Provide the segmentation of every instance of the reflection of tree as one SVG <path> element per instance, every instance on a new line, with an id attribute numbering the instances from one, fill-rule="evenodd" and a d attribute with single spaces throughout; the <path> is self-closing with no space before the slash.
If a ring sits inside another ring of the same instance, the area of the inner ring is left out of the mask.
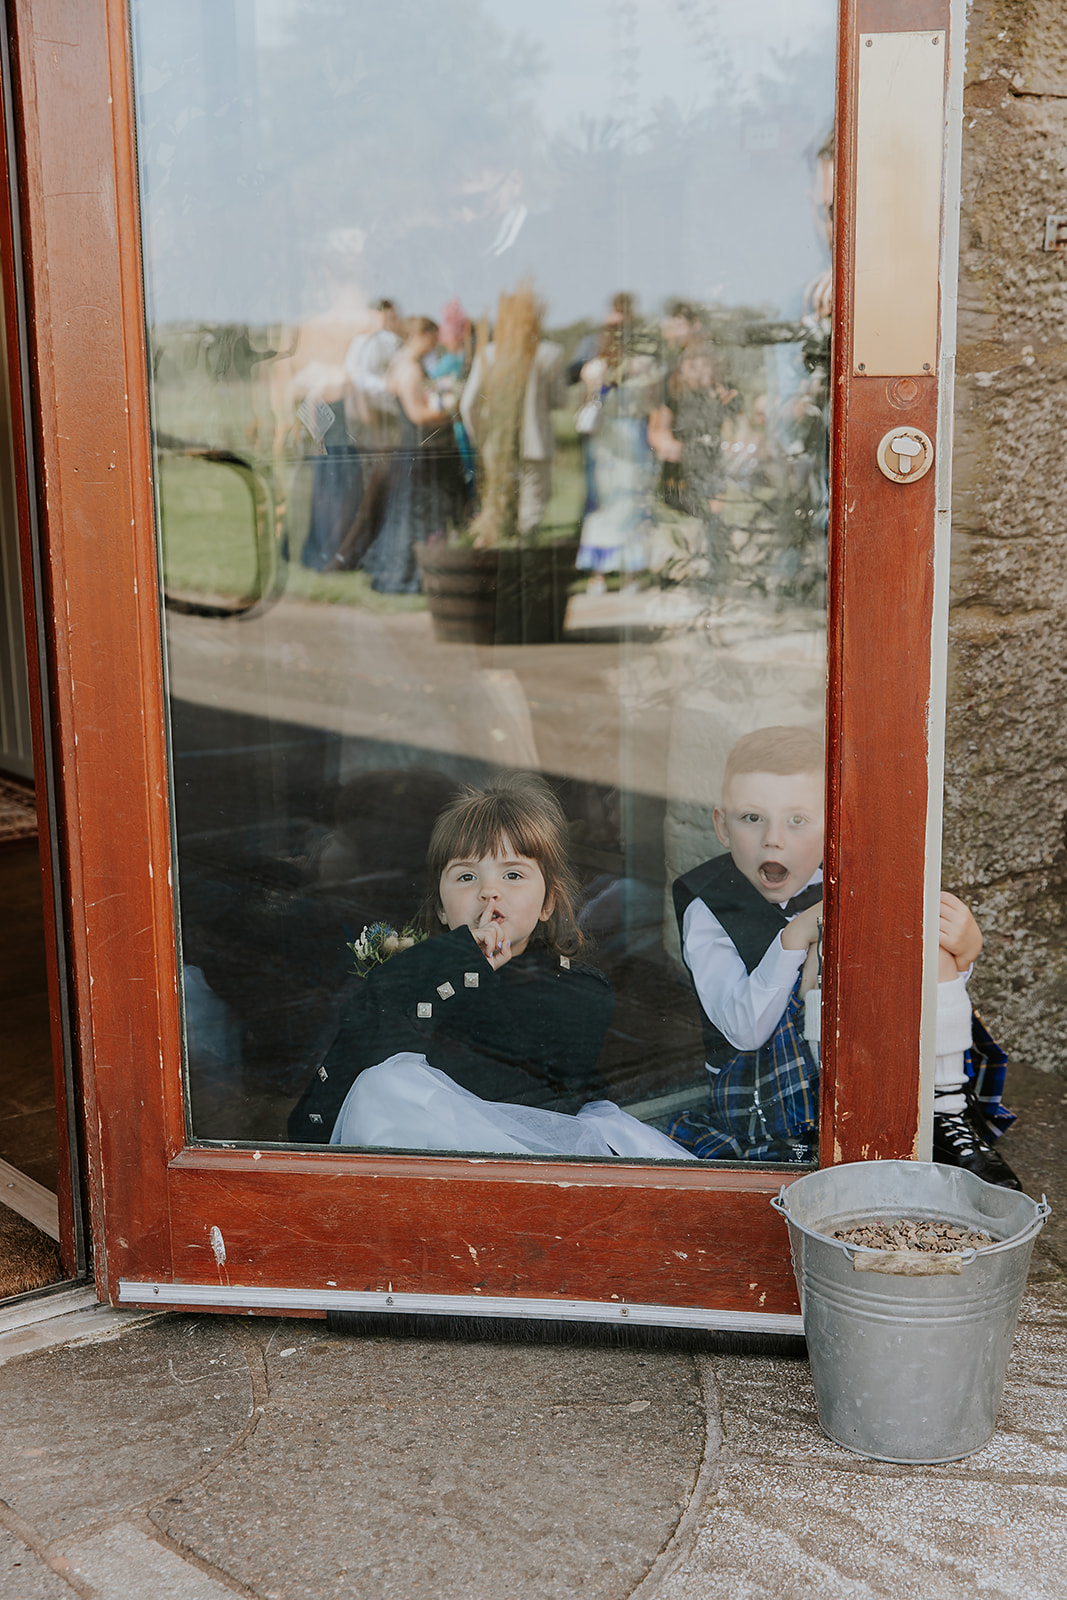
<path id="1" fill-rule="evenodd" d="M 265 156 L 286 228 L 311 260 L 333 241 L 353 247 L 376 278 L 407 238 L 426 250 L 428 232 L 442 234 L 451 225 L 485 220 L 483 249 L 517 199 L 515 169 L 525 165 L 536 136 L 536 120 L 523 93 L 542 68 L 536 50 L 520 33 L 507 33 L 493 22 L 481 0 L 435 0 L 430 6 L 413 0 L 306 0 L 293 8 L 282 45 L 263 57 L 264 102 L 272 108 L 266 123 Z"/>

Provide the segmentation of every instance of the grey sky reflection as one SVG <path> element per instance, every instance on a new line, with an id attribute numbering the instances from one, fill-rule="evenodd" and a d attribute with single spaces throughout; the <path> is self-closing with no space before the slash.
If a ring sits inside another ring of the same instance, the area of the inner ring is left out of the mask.
<path id="1" fill-rule="evenodd" d="M 597 316 L 613 289 L 634 289 L 649 310 L 672 294 L 796 314 L 804 285 L 825 265 L 826 249 L 810 198 L 812 158 L 833 120 L 833 0 L 540 0 L 396 0 L 207 0 L 179 8 L 169 0 L 133 0 L 149 302 L 152 321 L 298 321 L 328 305 L 391 294 L 408 311 L 434 312 L 456 294 L 475 316 L 524 275 L 532 276 L 554 326 Z"/>

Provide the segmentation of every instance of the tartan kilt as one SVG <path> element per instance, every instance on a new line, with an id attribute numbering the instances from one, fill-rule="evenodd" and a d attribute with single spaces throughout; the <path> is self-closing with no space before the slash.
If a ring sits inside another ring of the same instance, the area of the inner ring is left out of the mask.
<path id="1" fill-rule="evenodd" d="M 666 1130 L 669 1135 L 702 1159 L 805 1162 L 816 1160 L 819 1099 L 819 1067 L 803 1034 L 804 1005 L 799 996 L 799 975 L 782 1018 L 771 1037 L 758 1050 L 738 1052 L 711 1076 L 707 1112 L 687 1111 L 674 1118 Z"/>
<path id="2" fill-rule="evenodd" d="M 1009 1057 L 991 1036 L 979 1014 L 972 1007 L 972 1047 L 964 1054 L 966 1077 L 965 1092 L 972 1120 L 979 1125 L 978 1130 L 981 1136 L 992 1143 L 1018 1119 L 1001 1103 Z"/>

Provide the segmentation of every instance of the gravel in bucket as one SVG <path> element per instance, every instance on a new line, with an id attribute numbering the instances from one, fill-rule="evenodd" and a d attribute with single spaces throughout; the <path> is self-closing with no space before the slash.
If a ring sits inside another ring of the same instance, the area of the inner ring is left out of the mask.
<path id="1" fill-rule="evenodd" d="M 955 1252 L 972 1248 L 977 1249 L 994 1243 L 990 1234 L 939 1220 L 899 1218 L 885 1221 L 861 1223 L 835 1229 L 831 1237 L 847 1244 L 882 1251 Z"/>

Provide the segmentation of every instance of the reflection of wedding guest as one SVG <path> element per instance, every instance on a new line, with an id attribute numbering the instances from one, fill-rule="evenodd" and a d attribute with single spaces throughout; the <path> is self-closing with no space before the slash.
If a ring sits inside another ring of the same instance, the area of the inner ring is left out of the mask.
<path id="1" fill-rule="evenodd" d="M 649 447 L 648 421 L 661 385 L 661 372 L 653 356 L 629 348 L 622 327 L 605 329 L 597 356 L 581 369 L 587 410 L 596 409 L 596 419 L 587 436 L 595 509 L 587 510 L 583 519 L 577 563 L 579 569 L 598 574 L 609 572 L 637 573 L 648 569 L 652 528 L 651 502 L 655 475 L 655 459 Z"/>
<path id="2" fill-rule="evenodd" d="M 616 368 L 625 360 L 629 360 L 632 372 L 662 365 L 663 340 L 658 326 L 639 319 L 636 296 L 628 292 L 617 292 L 612 298 L 601 329 L 583 338 L 567 368 L 566 375 L 568 384 L 573 385 L 589 377 L 587 370 L 608 349 L 614 353 Z M 601 401 L 608 388 L 593 389 L 586 380 L 585 401 L 578 414 L 577 425 L 581 448 L 586 492 L 583 519 L 599 509 L 595 464 L 597 452 L 591 436 L 599 431 Z"/>
<path id="3" fill-rule="evenodd" d="M 345 369 L 349 384 L 346 406 L 352 436 L 362 449 L 387 448 L 396 444 L 399 434 L 397 403 L 386 382 L 388 368 L 401 347 L 400 321 L 394 303 L 386 298 L 374 302 L 371 321 L 367 328 L 352 340 L 345 357 Z"/>
<path id="4" fill-rule="evenodd" d="M 401 415 L 400 445 L 392 459 L 385 516 L 380 531 L 363 564 L 371 574 L 373 588 L 382 593 L 418 593 L 415 545 L 444 534 L 461 521 L 466 501 L 459 453 L 452 425 L 452 410 L 427 379 L 422 363 L 438 344 L 438 325 L 427 317 L 412 317 L 406 325 L 406 340 L 390 366 L 386 381 L 390 392 L 398 399 Z"/>
<path id="5" fill-rule="evenodd" d="M 438 347 L 422 365 L 440 392 L 445 393 L 458 387 L 468 368 L 471 324 L 457 297 L 443 307 L 438 332 Z"/>
<path id="6" fill-rule="evenodd" d="M 457 297 L 443 307 L 439 328 L 439 346 L 423 365 L 438 391 L 444 396 L 459 397 L 470 366 L 471 324 Z M 475 470 L 475 449 L 465 422 L 457 416 L 454 420 L 454 427 L 468 490 L 473 486 Z"/>
<path id="7" fill-rule="evenodd" d="M 301 410 L 310 419 L 313 439 L 320 426 L 323 430 L 318 439 L 320 453 L 312 457 L 311 505 L 308 532 L 301 551 L 301 565 L 319 572 L 330 566 L 361 501 L 363 478 L 359 455 L 348 433 L 342 406 L 336 400 L 332 406 L 317 396 L 309 396 Z"/>
<path id="8" fill-rule="evenodd" d="M 650 446 L 665 465 L 664 498 L 684 514 L 701 519 L 708 530 L 713 575 L 717 575 L 724 557 L 719 519 L 725 490 L 722 435 L 725 419 L 740 408 L 739 392 L 726 384 L 695 313 L 688 309 L 688 329 L 674 336 L 680 352 L 664 386 L 663 402 L 650 413 L 648 434 Z M 671 342 L 671 322 L 680 323 L 684 314 L 679 313 L 664 326 L 665 337 Z"/>
<path id="9" fill-rule="evenodd" d="M 345 409 L 347 428 L 360 453 L 362 469 L 362 495 L 352 508 L 338 548 L 325 570 L 350 570 L 357 567 L 379 530 L 384 512 L 392 452 L 399 445 L 401 428 L 400 408 L 386 381 L 389 366 L 400 349 L 399 321 L 394 303 L 385 298 L 374 303 L 370 325 L 352 339 L 345 357 L 346 388 Z"/>
<path id="10" fill-rule="evenodd" d="M 635 313 L 635 296 L 627 292 L 619 292 L 613 296 L 601 328 L 584 336 L 566 370 L 566 381 L 570 386 L 580 382 L 583 367 L 597 356 L 600 346 L 602 334 L 605 329 L 621 329 L 625 343 L 626 333 L 633 325 Z"/>
<path id="11" fill-rule="evenodd" d="M 529 533 L 540 525 L 551 494 L 551 479 L 554 445 L 551 412 L 565 405 L 563 347 L 553 341 L 542 339 L 537 346 L 525 388 L 520 439 L 521 465 L 518 528 L 520 533 Z M 477 445 L 484 437 L 483 390 L 487 369 L 494 364 L 496 353 L 495 343 L 490 342 L 476 356 L 460 402 L 462 424 Z"/>

